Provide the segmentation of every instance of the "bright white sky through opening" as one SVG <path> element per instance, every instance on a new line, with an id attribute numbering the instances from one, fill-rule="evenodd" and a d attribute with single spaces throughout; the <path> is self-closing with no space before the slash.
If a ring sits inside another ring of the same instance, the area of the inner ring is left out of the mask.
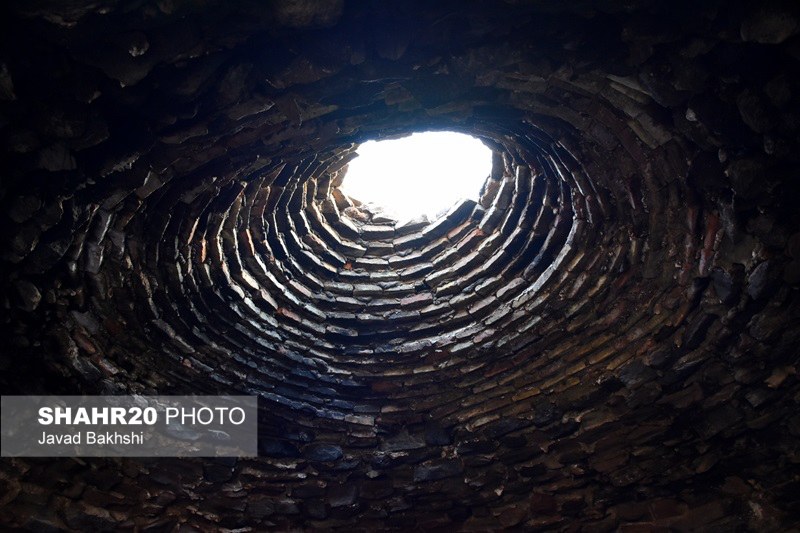
<path id="1" fill-rule="evenodd" d="M 451 132 L 423 132 L 396 140 L 366 141 L 357 149 L 358 157 L 350 163 L 341 187 L 344 194 L 363 203 L 381 208 L 384 215 L 400 221 L 416 218 L 424 214 L 431 220 L 461 199 L 478 199 L 481 187 L 491 172 L 492 151 L 476 138 L 463 134 Z"/>

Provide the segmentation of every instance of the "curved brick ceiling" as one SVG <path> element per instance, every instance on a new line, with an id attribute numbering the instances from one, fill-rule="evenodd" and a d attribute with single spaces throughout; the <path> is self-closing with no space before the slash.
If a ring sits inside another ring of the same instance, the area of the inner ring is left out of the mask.
<path id="1" fill-rule="evenodd" d="M 262 396 L 260 458 L 234 460 L 4 460 L 1 522 L 28 529 L 187 531 L 222 529 L 577 530 L 779 530 L 798 525 L 797 286 L 800 276 L 797 198 L 798 12 L 792 5 L 709 2 L 678 8 L 656 2 L 543 5 L 533 2 L 294 2 L 269 3 L 17 3 L 6 16 L 0 89 L 5 160 L 3 184 L 6 353 L 3 357 L 3 393 L 248 393 Z M 479 202 L 465 201 L 434 221 L 395 225 L 356 208 L 337 188 L 359 142 L 430 130 L 457 131 L 477 136 L 494 151 L 493 168 Z"/>

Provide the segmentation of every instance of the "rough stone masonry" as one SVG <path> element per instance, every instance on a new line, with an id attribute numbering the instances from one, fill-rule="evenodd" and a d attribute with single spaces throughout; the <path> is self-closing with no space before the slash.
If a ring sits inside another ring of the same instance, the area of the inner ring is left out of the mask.
<path id="1" fill-rule="evenodd" d="M 800 526 L 800 384 L 798 377 L 800 250 L 800 4 L 787 1 L 405 1 L 311 0 L 236 1 L 16 0 L 3 3 L 0 15 L 0 233 L 0 378 L 3 394 L 253 394 L 261 397 L 259 457 L 248 459 L 3 459 L 0 463 L 0 523 L 3 529 L 41 531 L 662 531 L 797 531 Z M 479 137 L 495 155 L 479 202 L 462 202 L 437 219 L 400 225 L 367 213 L 338 189 L 359 143 L 427 130 L 451 130 Z"/>

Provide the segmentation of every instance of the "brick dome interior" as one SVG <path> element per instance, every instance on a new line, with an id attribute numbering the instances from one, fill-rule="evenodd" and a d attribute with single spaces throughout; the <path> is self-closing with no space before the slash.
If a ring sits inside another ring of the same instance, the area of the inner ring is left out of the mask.
<path id="1" fill-rule="evenodd" d="M 0 71 L 2 356 L 2 394 L 250 394 L 260 396 L 259 457 L 235 459 L 3 459 L 0 465 L 0 524 L 22 530 L 251 531 L 270 530 L 531 531 L 784 531 L 800 527 L 800 384 L 796 375 L 800 337 L 800 224 L 797 140 L 800 121 L 800 9 L 793 3 L 612 1 L 554 3 L 520 0 L 364 2 L 353 0 L 242 2 L 37 1 L 4 4 Z M 494 155 L 479 201 L 463 201 L 438 218 L 399 224 L 352 202 L 339 188 L 359 144 L 424 131 L 456 131 L 478 137 Z"/>

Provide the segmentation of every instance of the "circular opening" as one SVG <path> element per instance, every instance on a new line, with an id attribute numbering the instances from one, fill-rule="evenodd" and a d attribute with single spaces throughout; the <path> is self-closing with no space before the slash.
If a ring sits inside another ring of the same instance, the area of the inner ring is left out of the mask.
<path id="1" fill-rule="evenodd" d="M 350 164 L 341 186 L 342 192 L 371 210 L 398 221 L 413 219 L 425 216 L 432 220 L 462 199 L 478 199 L 482 186 L 491 172 L 492 151 L 475 137 L 453 132 L 421 132 L 396 140 L 368 141 L 360 145 L 356 152 L 359 156 Z"/>

